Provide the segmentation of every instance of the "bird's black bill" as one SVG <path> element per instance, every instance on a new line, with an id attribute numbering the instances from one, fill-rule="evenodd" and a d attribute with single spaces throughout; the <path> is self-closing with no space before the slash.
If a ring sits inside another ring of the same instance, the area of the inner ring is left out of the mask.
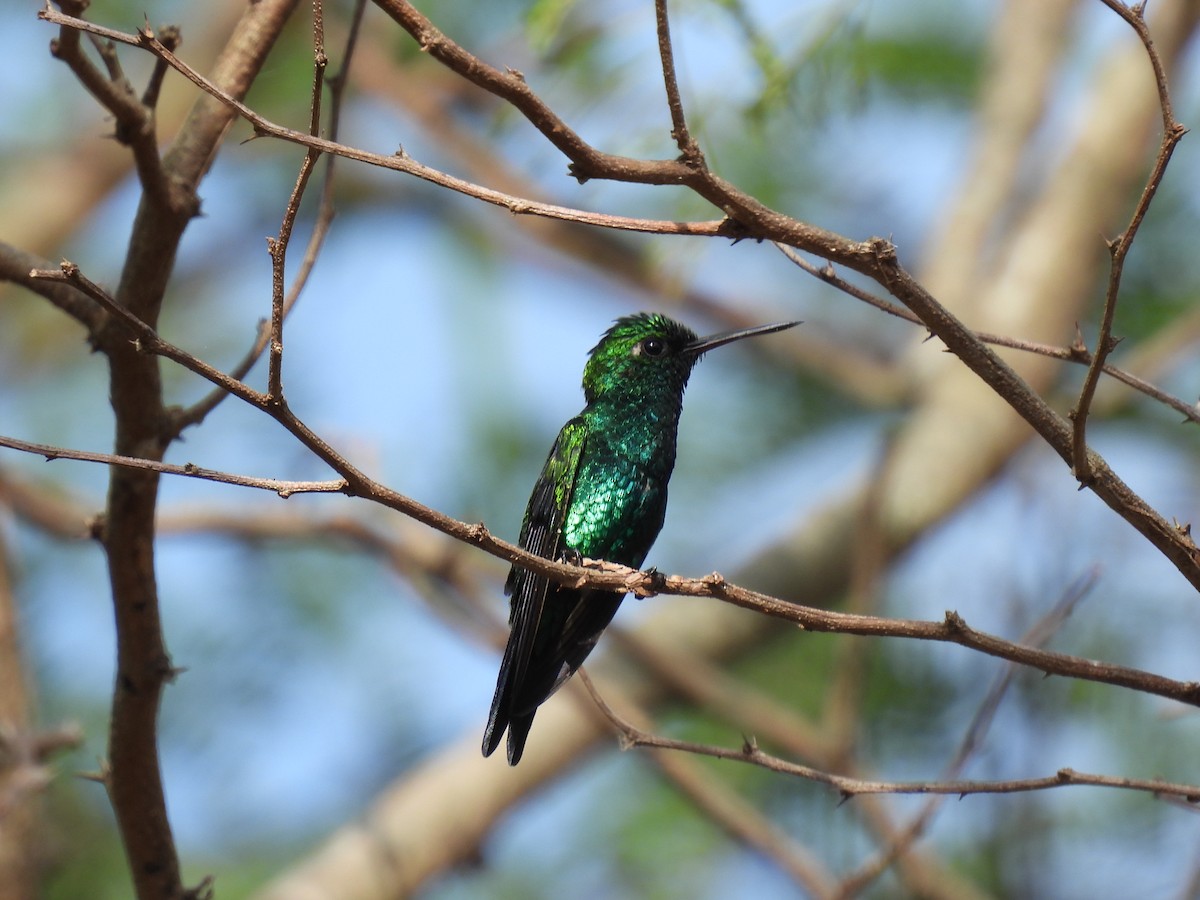
<path id="1" fill-rule="evenodd" d="M 698 355 L 720 346 L 745 338 L 773 333 L 788 329 L 800 324 L 799 320 L 730 331 L 720 333 L 697 339 L 684 347 L 683 353 Z"/>

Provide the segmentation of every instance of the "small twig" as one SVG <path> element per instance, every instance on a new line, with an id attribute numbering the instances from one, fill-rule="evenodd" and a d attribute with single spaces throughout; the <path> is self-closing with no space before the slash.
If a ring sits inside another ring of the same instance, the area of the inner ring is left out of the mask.
<path id="1" fill-rule="evenodd" d="M 265 396 L 174 345 L 160 338 L 156 331 L 123 306 L 119 304 L 105 290 L 82 274 L 77 265 L 64 259 L 58 270 L 34 270 L 29 273 L 29 278 L 68 284 L 78 289 L 123 323 L 136 337 L 135 345 L 141 352 L 161 355 L 204 377 L 225 391 L 239 397 L 256 406 L 263 406 Z"/>
<path id="2" fill-rule="evenodd" d="M 840 775 L 780 759 L 760 750 L 753 739 L 748 739 L 739 750 L 653 735 L 618 716 L 589 683 L 589 690 L 603 714 L 615 726 L 627 745 L 667 750 L 675 750 L 714 758 L 748 762 L 775 772 L 797 776 L 832 787 L 846 798 L 864 794 L 924 794 L 965 796 L 971 794 L 1017 793 L 1044 790 L 1071 785 L 1099 786 L 1150 793 L 1159 797 L 1180 799 L 1192 805 L 1200 804 L 1200 786 L 1153 779 L 1138 779 L 1081 772 L 1068 768 L 1059 769 L 1054 775 L 1036 778 L 989 781 L 972 781 L 896 782 L 864 779 Z"/>
<path id="3" fill-rule="evenodd" d="M 946 795 L 963 797 L 973 794 L 1011 794 L 1045 790 L 1067 786 L 1095 786 L 1142 792 L 1165 798 L 1174 797 L 1193 805 L 1200 804 L 1200 786 L 1154 779 L 1141 779 L 1081 772 L 1065 767 L 1046 777 L 990 781 L 970 781 L 895 782 L 847 777 L 780 759 L 763 752 L 750 740 L 739 750 L 674 739 L 648 734 L 627 723 L 615 720 L 631 745 L 682 751 L 714 758 L 748 762 L 777 773 L 792 775 L 832 787 L 846 798 L 864 794 Z"/>
<path id="4" fill-rule="evenodd" d="M 655 0 L 656 21 L 659 50 L 668 105 L 672 121 L 672 135 L 681 153 L 681 161 L 696 169 L 704 169 L 706 165 L 702 152 L 692 135 L 686 123 L 673 55 L 673 44 L 670 36 L 667 0 Z"/>
<path id="5" fill-rule="evenodd" d="M 696 762 L 678 754 L 652 753 L 651 757 L 661 773 L 702 812 L 734 839 L 764 855 L 809 896 L 828 899 L 833 893 L 832 878 L 818 859 L 777 828 L 763 813 L 713 776 L 699 768 Z M 610 722 L 625 722 L 610 707 L 585 670 L 581 668 L 577 676 L 596 705 Z M 622 706 L 631 707 L 631 719 L 648 728 L 649 716 L 628 698 L 622 698 Z M 618 734 L 624 735 L 623 729 L 618 726 Z"/>
<path id="6" fill-rule="evenodd" d="M 300 205 L 310 177 L 320 156 L 320 151 L 308 147 L 286 207 L 279 233 L 276 238 L 267 240 L 272 262 L 272 296 L 269 353 L 268 395 L 276 404 L 283 401 L 282 374 L 283 328 L 285 309 L 285 271 L 287 251 Z M 327 59 L 324 46 L 323 0 L 313 0 L 313 54 L 314 60 L 310 110 L 309 134 L 314 137 L 320 137 L 321 101 Z"/>
<path id="7" fill-rule="evenodd" d="M 312 231 L 303 256 L 283 302 L 282 318 L 286 320 L 306 285 L 328 234 L 335 214 L 334 199 L 334 182 L 336 154 L 326 154 L 321 196 Z M 366 0 L 357 0 L 339 71 L 324 80 L 330 88 L 329 121 L 329 139 L 336 142 L 339 129 L 342 104 L 348 73 L 360 31 Z M 190 426 L 198 424 L 229 394 L 220 388 L 215 388 L 198 402 L 175 413 L 173 417 L 176 433 Z M 272 320 L 264 319 L 259 323 L 254 340 L 244 356 L 230 371 L 231 377 L 242 381 L 271 342 Z"/>
<path id="8" fill-rule="evenodd" d="M 48 461 L 63 459 L 91 462 L 156 472 L 269 491 L 284 498 L 303 493 L 347 493 L 347 484 L 344 480 L 322 481 L 290 481 L 249 476 L 200 467 L 190 463 L 179 465 L 149 459 L 113 454 L 78 450 L 26 441 L 0 435 L 0 446 L 41 456 Z"/>
<path id="9" fill-rule="evenodd" d="M 173 193 L 159 153 L 151 109 L 139 99 L 120 68 L 112 43 L 125 43 L 122 33 L 98 26 L 80 29 L 73 23 L 85 21 L 72 16 L 61 14 L 51 8 L 48 0 L 46 7 L 39 12 L 39 17 L 60 25 L 59 37 L 51 43 L 51 54 L 66 63 L 79 81 L 116 120 L 116 137 L 132 150 L 140 182 L 149 196 L 170 206 Z M 85 30 L 97 39 L 95 45 L 108 74 L 102 73 L 84 54 L 79 35 Z M 64 9 L 73 9 L 82 14 L 86 3 L 63 4 Z M 168 38 L 177 44 L 178 33 L 175 29 Z"/>
<path id="10" fill-rule="evenodd" d="M 155 65 L 142 96 L 142 105 L 151 111 L 156 108 L 164 79 L 169 67 L 164 60 L 156 59 Z M 176 26 L 168 25 L 160 29 L 158 36 L 161 43 L 173 52 L 177 49 L 182 41 L 181 30 Z"/>
<path id="11" fill-rule="evenodd" d="M 619 625 L 612 625 L 606 632 L 606 640 L 611 638 L 619 647 L 689 704 L 727 721 L 745 731 L 758 734 L 777 746 L 787 747 L 790 753 L 809 758 L 824 758 L 830 753 L 830 739 L 819 727 L 793 709 L 734 678 L 708 660 L 693 654 L 680 655 L 664 647 L 658 647 Z"/>
<path id="12" fill-rule="evenodd" d="M 846 876 L 841 885 L 840 897 L 854 897 L 879 876 L 924 833 L 941 804 L 941 797 L 930 799 L 908 824 L 899 830 L 880 853 L 858 867 L 857 871 Z M 978 751 L 1017 672 L 1017 666 L 1010 662 L 997 677 L 971 721 L 954 756 L 943 770 L 940 779 L 957 779 L 972 756 Z M 1022 636 L 1021 643 L 1031 646 L 1041 646 L 1053 636 L 1082 600 L 1094 587 L 1099 577 L 1099 568 L 1093 568 L 1070 587 L 1048 613 Z"/>
<path id="13" fill-rule="evenodd" d="M 955 795 L 961 797 L 973 794 L 1006 794 L 1045 790 L 1071 785 L 1083 785 L 1123 789 L 1182 799 L 1190 804 L 1200 804 L 1200 786 L 1154 779 L 1139 779 L 1080 772 L 1070 768 L 1061 768 L 1053 775 L 1037 778 L 988 781 L 912 781 L 898 782 L 864 779 L 840 775 L 781 759 L 763 752 L 750 737 L 739 750 L 666 737 L 648 733 L 617 715 L 610 707 L 597 697 L 599 708 L 619 732 L 627 746 L 679 751 L 713 758 L 747 762 L 778 773 L 792 775 L 826 785 L 838 791 L 844 799 L 865 794 Z"/>
<path id="14" fill-rule="evenodd" d="M 1165 69 L 1154 45 L 1144 18 L 1144 2 L 1131 8 L 1114 0 L 1101 0 L 1132 27 L 1143 44 L 1152 67 L 1160 103 L 1163 132 L 1161 143 L 1150 175 L 1124 231 L 1115 238 L 1107 242 L 1111 261 L 1096 349 L 1090 363 L 1077 401 L 1070 413 L 1072 425 L 1072 466 L 1075 476 L 1081 485 L 1091 485 L 1094 475 L 1086 444 L 1086 427 L 1091 406 L 1105 361 L 1118 342 L 1112 333 L 1125 262 L 1139 229 L 1163 179 L 1174 150 L 1187 131 L 1174 117 Z"/>

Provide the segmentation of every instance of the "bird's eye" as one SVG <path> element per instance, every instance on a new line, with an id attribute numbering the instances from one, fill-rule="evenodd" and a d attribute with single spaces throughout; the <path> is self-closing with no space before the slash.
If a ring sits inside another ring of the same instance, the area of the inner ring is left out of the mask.
<path id="1" fill-rule="evenodd" d="M 649 357 L 654 358 L 661 357 L 666 353 L 667 345 L 663 339 L 658 337 L 651 337 L 644 340 L 640 346 L 642 353 Z"/>

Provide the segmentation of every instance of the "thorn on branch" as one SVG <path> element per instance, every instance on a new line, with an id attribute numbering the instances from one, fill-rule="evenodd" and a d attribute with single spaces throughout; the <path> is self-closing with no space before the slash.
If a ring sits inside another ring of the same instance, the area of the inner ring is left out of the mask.
<path id="1" fill-rule="evenodd" d="M 214 880 L 212 875 L 206 875 L 199 884 L 192 888 L 185 889 L 183 896 L 185 900 L 213 900 L 214 894 Z"/>
<path id="2" fill-rule="evenodd" d="M 164 654 L 157 661 L 156 669 L 166 683 L 172 683 L 180 676 L 184 674 L 188 671 L 187 667 L 179 666 L 175 666 L 171 661 L 169 657 Z"/>
<path id="3" fill-rule="evenodd" d="M 76 773 L 76 777 L 86 780 L 93 781 L 102 785 L 107 789 L 109 785 L 111 776 L 111 768 L 109 763 L 105 758 L 101 758 L 97 760 L 98 767 L 96 771 L 92 772 L 82 772 Z"/>
<path id="4" fill-rule="evenodd" d="M 576 162 L 573 162 L 568 165 L 568 174 L 576 179 L 577 183 L 581 185 L 585 184 L 591 179 L 591 175 L 585 172 L 580 164 Z"/>
<path id="5" fill-rule="evenodd" d="M 1073 360 L 1086 362 L 1090 360 L 1090 354 L 1078 322 L 1075 322 L 1075 336 L 1068 348 L 1071 354 Z"/>

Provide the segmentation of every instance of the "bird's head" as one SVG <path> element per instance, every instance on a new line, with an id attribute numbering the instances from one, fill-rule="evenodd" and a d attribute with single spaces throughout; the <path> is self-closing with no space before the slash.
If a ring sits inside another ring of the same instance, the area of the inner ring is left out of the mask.
<path id="1" fill-rule="evenodd" d="M 701 338 L 688 327 L 660 313 L 641 313 L 617 319 L 592 350 L 584 372 L 583 387 L 588 404 L 607 394 L 635 398 L 648 392 L 670 396 L 681 396 L 695 364 L 706 351 L 743 338 L 782 330 L 800 323 L 790 322 L 725 332 Z"/>

